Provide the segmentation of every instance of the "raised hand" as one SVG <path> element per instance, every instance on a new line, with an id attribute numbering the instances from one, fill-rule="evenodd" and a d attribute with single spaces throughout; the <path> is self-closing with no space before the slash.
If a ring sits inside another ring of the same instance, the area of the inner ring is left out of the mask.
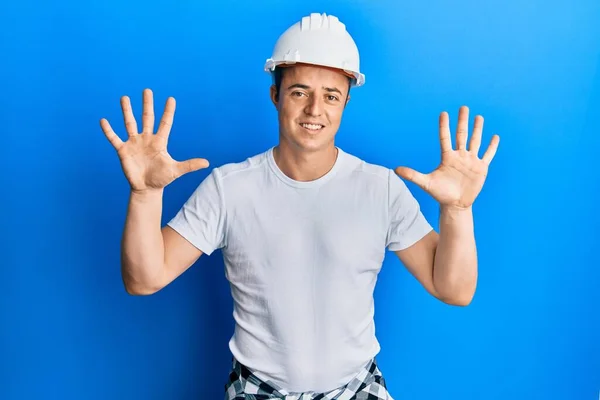
<path id="1" fill-rule="evenodd" d="M 475 117 L 473 130 L 468 149 L 466 145 L 468 124 L 469 110 L 465 105 L 459 111 L 456 139 L 456 150 L 453 150 L 451 141 L 448 114 L 443 111 L 439 118 L 439 133 L 441 148 L 441 163 L 434 171 L 428 174 L 424 174 L 407 167 L 398 167 L 395 171 L 399 176 L 416 184 L 427 192 L 443 206 L 450 206 L 464 209 L 471 206 L 480 192 L 487 176 L 489 166 L 496 153 L 499 142 L 499 136 L 495 134 L 481 159 L 478 154 L 480 148 L 483 125 L 483 117 L 479 115 Z"/>
<path id="2" fill-rule="evenodd" d="M 138 133 L 138 127 L 132 111 L 131 103 L 129 97 L 125 96 L 121 97 L 121 106 L 128 138 L 126 142 L 122 141 L 105 118 L 101 119 L 100 124 L 105 135 L 117 152 L 125 175 L 133 191 L 140 192 L 162 189 L 176 179 L 185 174 L 205 168 L 209 166 L 208 160 L 201 158 L 196 158 L 183 161 L 175 161 L 167 151 L 167 144 L 173 121 L 175 109 L 175 99 L 171 97 L 168 98 L 157 132 L 153 134 L 154 124 L 154 116 L 153 95 L 151 89 L 144 89 L 143 96 L 142 133 Z"/>

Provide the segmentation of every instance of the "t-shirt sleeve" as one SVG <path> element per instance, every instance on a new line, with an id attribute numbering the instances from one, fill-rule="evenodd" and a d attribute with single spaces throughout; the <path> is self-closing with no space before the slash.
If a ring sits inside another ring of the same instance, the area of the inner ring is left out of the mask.
<path id="1" fill-rule="evenodd" d="M 405 183 L 394 171 L 390 170 L 388 178 L 388 230 L 386 240 L 386 246 L 389 250 L 394 251 L 402 250 L 408 248 L 422 238 L 433 229 L 422 213 L 419 204 Z"/>
<path id="2" fill-rule="evenodd" d="M 218 169 L 214 169 L 201 183 L 192 194 L 173 218 L 167 224 L 205 254 L 209 255 L 216 250 L 224 246 L 225 238 L 225 232 L 226 212 L 221 179 Z"/>

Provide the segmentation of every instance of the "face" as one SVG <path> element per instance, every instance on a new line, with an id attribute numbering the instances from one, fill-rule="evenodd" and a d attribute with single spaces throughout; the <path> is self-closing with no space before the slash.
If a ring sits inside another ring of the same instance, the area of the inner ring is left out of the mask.
<path id="1" fill-rule="evenodd" d="M 317 151 L 334 146 L 334 138 L 339 128 L 343 112 L 349 98 L 348 94 L 349 86 L 347 76 L 334 70 L 306 65 L 297 65 L 292 67 L 285 67 L 281 82 L 280 93 L 276 92 L 275 86 L 271 86 L 271 98 L 278 110 L 279 120 L 280 141 L 286 141 L 285 145 L 289 145 L 297 150 L 306 151 Z"/>

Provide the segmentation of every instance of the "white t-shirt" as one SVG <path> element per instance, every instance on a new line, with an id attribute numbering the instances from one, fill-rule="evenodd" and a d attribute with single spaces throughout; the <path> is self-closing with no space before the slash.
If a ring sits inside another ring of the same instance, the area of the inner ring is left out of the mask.
<path id="1" fill-rule="evenodd" d="M 303 183 L 290 179 L 276 166 L 271 148 L 242 162 L 227 164 L 212 170 L 168 224 L 208 256 L 216 249 L 222 249 L 226 274 L 233 295 L 235 329 L 229 344 L 232 354 L 259 377 L 270 380 L 289 392 L 325 392 L 347 384 L 380 349 L 375 333 L 373 292 L 386 250 L 399 250 L 410 246 L 432 230 L 407 186 L 391 169 L 368 163 L 338 148 L 338 156 L 332 169 L 320 179 Z"/>

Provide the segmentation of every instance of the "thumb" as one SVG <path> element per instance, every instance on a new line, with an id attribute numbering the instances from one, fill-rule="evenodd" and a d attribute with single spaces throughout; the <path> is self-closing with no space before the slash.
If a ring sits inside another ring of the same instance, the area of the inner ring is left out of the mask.
<path id="1" fill-rule="evenodd" d="M 411 168 L 405 167 L 397 167 L 394 172 L 400 177 L 407 180 L 412 182 L 424 189 L 427 187 L 429 176 L 415 170 Z"/>
<path id="2" fill-rule="evenodd" d="M 202 169 L 207 168 L 209 164 L 208 160 L 201 158 L 194 158 L 176 163 L 176 169 L 179 176 Z"/>

